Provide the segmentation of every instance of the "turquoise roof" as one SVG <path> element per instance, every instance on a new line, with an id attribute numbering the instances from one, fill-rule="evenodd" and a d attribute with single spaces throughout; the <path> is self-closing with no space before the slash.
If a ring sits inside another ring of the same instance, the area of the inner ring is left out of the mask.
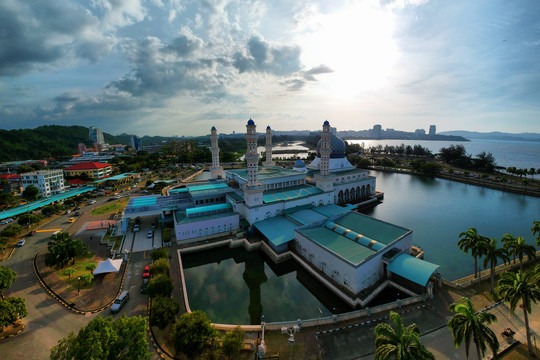
<path id="1" fill-rule="evenodd" d="M 414 257 L 407 254 L 401 254 L 395 258 L 388 264 L 387 269 L 393 273 L 405 278 L 422 286 L 426 286 L 431 276 L 440 266 Z"/>
<path id="2" fill-rule="evenodd" d="M 336 224 L 375 240 L 385 245 L 389 244 L 412 231 L 407 229 L 379 220 L 354 212 L 352 212 L 334 221 Z"/>
<path id="3" fill-rule="evenodd" d="M 318 226 L 299 230 L 298 231 L 313 241 L 344 259 L 355 265 L 359 264 L 366 258 L 375 253 L 375 251 L 369 248 L 347 238 L 333 231 L 323 227 Z"/>
<path id="4" fill-rule="evenodd" d="M 218 183 L 212 184 L 207 183 L 203 184 L 198 184 L 186 185 L 190 192 L 196 191 L 209 190 L 210 190 L 222 188 L 228 188 L 228 185 L 225 183 Z"/>
<path id="5" fill-rule="evenodd" d="M 170 189 L 169 192 L 171 194 L 187 192 L 189 191 L 189 189 L 185 187 L 183 188 Z"/>
<path id="6" fill-rule="evenodd" d="M 297 178 L 301 177 L 305 174 L 291 169 L 286 169 L 276 166 L 265 166 L 263 167 L 259 167 L 258 172 L 258 177 L 259 181 L 264 181 L 269 179 L 293 176 Z M 241 169 L 236 169 L 226 170 L 226 172 L 231 173 L 236 175 L 242 179 L 247 182 L 247 171 L 246 167 Z"/>
<path id="7" fill-rule="evenodd" d="M 312 195 L 317 194 L 323 191 L 315 187 L 305 185 L 291 188 L 286 188 L 290 190 L 285 191 L 281 190 L 277 190 L 267 191 L 263 193 L 263 202 L 267 204 L 272 202 L 283 201 L 291 200 Z"/>
<path id="8" fill-rule="evenodd" d="M 360 244 L 376 251 L 383 249 L 385 245 L 375 240 L 370 238 L 351 230 L 338 225 L 335 223 L 330 221 L 326 223 L 325 222 L 324 227 L 331 230 L 356 242 Z"/>
<path id="9" fill-rule="evenodd" d="M 100 183 L 105 181 L 114 180 L 120 180 L 130 176 L 136 175 L 136 173 L 125 173 L 121 174 L 98 180 L 94 181 L 94 183 Z"/>
<path id="10" fill-rule="evenodd" d="M 298 222 L 303 225 L 307 224 L 311 224 L 320 221 L 324 221 L 328 218 L 327 217 L 316 212 L 308 209 L 304 209 L 304 210 L 297 211 L 293 213 L 288 214 L 287 216 Z"/>
<path id="11" fill-rule="evenodd" d="M 96 189 L 95 187 L 87 186 L 62 193 L 48 197 L 43 198 L 36 201 L 0 212 L 0 219 L 4 219 L 22 214 L 50 204 L 57 201 L 78 195 L 86 192 L 91 191 Z"/>
<path id="12" fill-rule="evenodd" d="M 350 209 L 346 207 L 342 207 L 337 205 L 331 204 L 327 205 L 319 206 L 313 208 L 312 210 L 323 215 L 327 217 L 331 217 L 343 214 L 350 212 Z"/>
<path id="13" fill-rule="evenodd" d="M 223 203 L 225 204 L 217 204 L 186 209 L 186 214 L 189 216 L 194 216 L 192 215 L 207 213 L 232 209 L 232 205 L 228 203 Z"/>
<path id="14" fill-rule="evenodd" d="M 218 219 L 220 218 L 234 216 L 239 216 L 235 213 L 230 211 L 218 213 L 211 213 L 207 215 L 200 215 L 192 217 L 186 217 L 185 211 L 176 211 L 175 214 L 176 220 L 178 224 L 195 223 L 203 221 Z"/>
<path id="15" fill-rule="evenodd" d="M 254 224 L 254 225 L 274 246 L 278 246 L 283 244 L 294 239 L 295 235 L 294 231 L 299 225 L 288 219 L 283 216 L 276 217 L 261 221 Z"/>
<path id="16" fill-rule="evenodd" d="M 156 205 L 157 201 L 157 196 L 145 196 L 141 197 L 137 197 L 133 198 L 131 205 L 132 208 L 147 206 L 152 206 Z"/>

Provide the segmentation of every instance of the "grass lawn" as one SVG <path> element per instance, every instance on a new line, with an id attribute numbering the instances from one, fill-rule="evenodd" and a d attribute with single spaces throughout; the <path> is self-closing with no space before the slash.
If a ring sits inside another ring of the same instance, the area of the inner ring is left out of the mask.
<path id="1" fill-rule="evenodd" d="M 75 290 L 77 290 L 78 282 L 78 277 L 86 273 L 91 273 L 85 268 L 89 264 L 93 264 L 97 265 L 97 261 L 93 261 L 92 258 L 84 258 L 80 259 L 77 259 L 76 264 L 67 266 L 62 269 L 55 270 L 55 273 L 63 280 Z M 91 289 L 94 283 L 94 280 L 92 280 L 89 285 L 81 281 L 79 283 L 81 289 Z M 72 268 L 76 271 L 69 277 L 64 275 L 63 273 L 67 268 Z"/>
<path id="2" fill-rule="evenodd" d="M 126 207 L 127 204 L 129 200 L 129 198 L 123 198 L 123 199 L 116 201 L 111 202 L 105 205 L 98 208 L 94 209 L 91 211 L 91 215 L 96 216 L 112 213 L 113 213 Z"/>

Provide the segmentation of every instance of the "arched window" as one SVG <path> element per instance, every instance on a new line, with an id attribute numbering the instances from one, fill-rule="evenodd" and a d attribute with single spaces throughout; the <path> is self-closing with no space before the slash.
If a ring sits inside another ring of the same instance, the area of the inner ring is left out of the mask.
<path id="1" fill-rule="evenodd" d="M 345 202 L 348 202 L 349 200 L 349 191 L 348 188 L 345 192 L 344 197 Z"/>
<path id="2" fill-rule="evenodd" d="M 366 197 L 365 188 L 364 184 L 361 189 L 361 197 L 364 198 Z"/>
<path id="3" fill-rule="evenodd" d="M 343 201 L 343 192 L 341 189 L 338 194 L 338 203 L 342 203 Z"/>
<path id="4" fill-rule="evenodd" d="M 368 184 L 366 189 L 367 193 L 366 196 L 372 195 L 371 194 L 371 189 L 369 184 Z"/>

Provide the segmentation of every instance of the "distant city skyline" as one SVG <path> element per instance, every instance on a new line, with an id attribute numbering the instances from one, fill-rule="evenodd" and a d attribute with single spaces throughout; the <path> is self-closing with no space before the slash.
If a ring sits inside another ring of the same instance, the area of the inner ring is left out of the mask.
<path id="1" fill-rule="evenodd" d="M 539 1 L 526 0 L 516 4 L 500 0 L 490 2 L 413 0 L 360 0 L 336 4 L 328 0 L 294 2 L 222 0 L 198 2 L 171 0 L 80 1 L 68 0 L 29 3 L 8 0 L 0 2 L 0 22 L 3 35 L 0 43 L 0 129 L 31 128 L 48 124 L 94 126 L 109 134 L 132 133 L 141 135 L 194 136 L 208 134 L 213 125 L 222 133 L 245 132 L 245 122 L 252 117 L 258 125 L 282 131 L 301 129 L 317 131 L 327 118 L 338 131 L 371 129 L 374 124 L 409 132 L 435 125 L 438 132 L 461 130 L 485 132 L 540 133 L 540 44 Z"/>

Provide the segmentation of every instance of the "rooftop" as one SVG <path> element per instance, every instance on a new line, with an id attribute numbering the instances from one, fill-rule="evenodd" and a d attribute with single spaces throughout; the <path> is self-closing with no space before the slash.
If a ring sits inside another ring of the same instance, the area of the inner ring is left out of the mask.
<path id="1" fill-rule="evenodd" d="M 68 171 L 73 170 L 92 170 L 104 168 L 113 166 L 111 164 L 107 164 L 95 162 L 81 162 L 81 163 L 71 166 L 65 169 L 66 170 Z"/>
<path id="2" fill-rule="evenodd" d="M 263 194 L 263 202 L 267 204 L 272 202 L 292 200 L 320 193 L 323 191 L 313 186 L 305 185 L 300 186 L 291 187 L 284 189 L 265 191 Z"/>
<path id="3" fill-rule="evenodd" d="M 401 237 L 411 232 L 411 230 L 407 229 L 379 220 L 354 212 L 352 212 L 334 221 L 335 223 L 362 235 L 375 240 L 385 245 L 387 245 Z"/>
<path id="4" fill-rule="evenodd" d="M 278 246 L 283 244 L 294 239 L 295 236 L 294 229 L 299 226 L 299 225 L 283 216 L 278 216 L 273 218 L 272 218 L 255 223 L 254 225 L 274 246 Z"/>
<path id="5" fill-rule="evenodd" d="M 259 167 L 258 176 L 260 181 L 268 180 L 283 177 L 294 176 L 298 177 L 299 176 L 303 176 L 304 174 L 300 172 L 290 169 L 286 169 L 276 166 L 265 166 L 263 167 Z M 236 169 L 226 170 L 226 172 L 232 173 L 238 176 L 245 181 L 247 181 L 247 169 L 243 168 L 244 169 Z"/>

